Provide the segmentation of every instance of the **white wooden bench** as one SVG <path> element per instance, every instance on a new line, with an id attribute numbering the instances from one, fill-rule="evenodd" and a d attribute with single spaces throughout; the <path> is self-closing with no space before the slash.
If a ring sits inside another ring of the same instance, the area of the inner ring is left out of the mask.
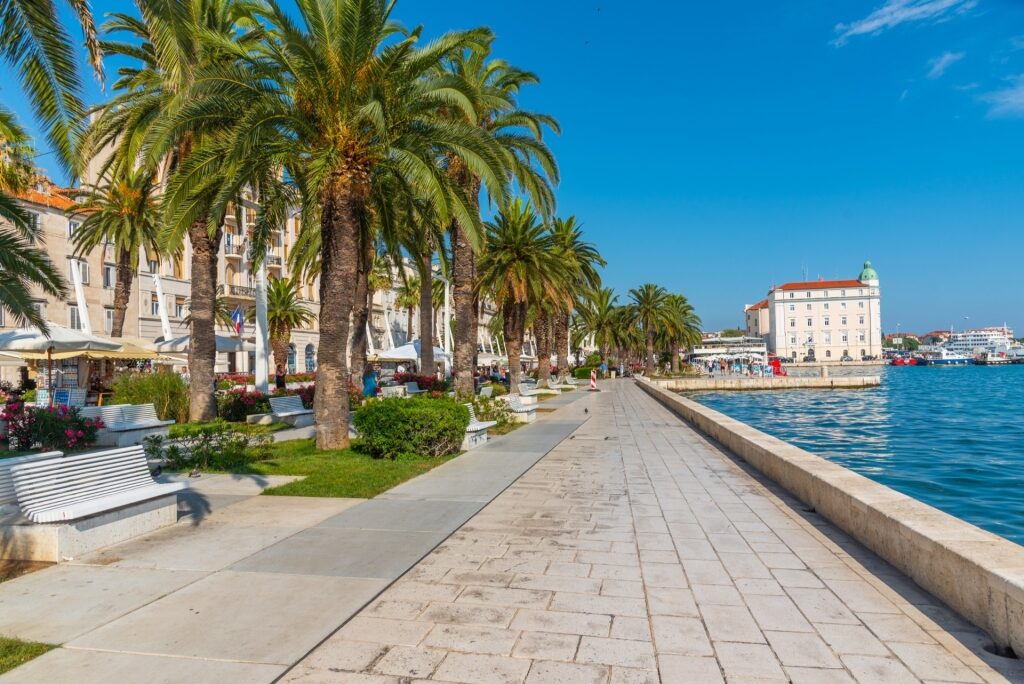
<path id="1" fill-rule="evenodd" d="M 172 420 L 160 420 L 155 411 L 155 406 L 151 404 L 134 405 L 130 404 L 121 404 L 81 408 L 80 415 L 84 417 L 101 419 L 105 426 L 97 432 L 97 446 L 126 447 L 140 444 L 145 437 L 156 434 L 167 436 L 169 426 L 176 422 Z"/>
<path id="2" fill-rule="evenodd" d="M 549 379 L 547 383 L 548 388 L 560 391 L 564 389 L 571 390 L 575 391 L 577 388 L 577 384 L 569 384 L 566 382 L 559 382 L 557 379 L 553 380 Z"/>
<path id="3" fill-rule="evenodd" d="M 307 427 L 314 423 L 313 410 L 305 408 L 300 397 L 295 395 L 277 396 L 269 398 L 272 414 L 275 421 L 286 423 L 294 427 Z"/>
<path id="4" fill-rule="evenodd" d="M 173 494 L 188 487 L 187 481 L 163 484 L 154 481 L 142 446 L 86 454 L 34 460 L 15 465 L 10 469 L 18 502 L 24 516 L 35 523 L 53 523 L 75 520 Z"/>
<path id="5" fill-rule="evenodd" d="M 526 383 L 520 383 L 518 385 L 520 394 L 526 396 L 553 395 L 558 395 L 562 393 L 558 390 L 545 389 Z"/>
<path id="6" fill-rule="evenodd" d="M 406 393 L 410 396 L 414 396 L 428 392 L 426 390 L 420 389 L 417 382 L 413 381 L 405 383 Z"/>
<path id="7" fill-rule="evenodd" d="M 493 397 L 493 392 L 494 388 L 490 384 L 485 386 L 481 387 L 479 392 L 479 396 L 489 398 Z"/>
<path id="8" fill-rule="evenodd" d="M 497 424 L 497 421 L 479 421 L 475 413 L 474 407 L 472 403 L 466 403 L 465 405 L 469 412 L 470 416 L 470 421 L 466 429 L 466 433 L 461 448 L 462 450 L 467 451 L 487 442 L 488 437 L 487 433 L 487 429 Z"/>
<path id="9" fill-rule="evenodd" d="M 63 452 L 57 451 L 34 454 L 0 459 L 0 509 L 18 504 L 11 472 L 11 468 L 24 463 L 62 456 Z"/>
<path id="10" fill-rule="evenodd" d="M 507 402 L 512 413 L 512 419 L 516 422 L 529 423 L 534 421 L 536 417 L 536 407 L 532 405 L 524 405 L 519 396 L 514 394 L 510 394 L 499 398 Z"/>

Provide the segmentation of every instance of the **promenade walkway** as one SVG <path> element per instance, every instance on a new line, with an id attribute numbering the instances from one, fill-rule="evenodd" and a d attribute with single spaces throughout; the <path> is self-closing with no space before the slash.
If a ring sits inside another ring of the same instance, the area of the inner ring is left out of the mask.
<path id="1" fill-rule="evenodd" d="M 627 381 L 617 381 L 565 409 L 577 414 L 587 408 L 587 422 L 287 674 L 283 681 L 392 683 L 423 679 L 457 682 L 819 682 L 1024 682 L 1022 665 L 984 652 L 987 636 L 965 623 L 878 558 L 785 495 L 768 487 Z"/>

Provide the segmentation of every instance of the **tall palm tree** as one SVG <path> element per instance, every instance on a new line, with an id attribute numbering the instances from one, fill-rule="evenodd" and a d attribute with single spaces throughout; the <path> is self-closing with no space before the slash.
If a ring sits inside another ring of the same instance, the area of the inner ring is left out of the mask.
<path id="1" fill-rule="evenodd" d="M 555 204 L 551 184 L 558 182 L 558 169 L 554 157 L 541 138 L 545 127 L 557 133 L 560 127 L 552 116 L 522 110 L 517 103 L 518 92 L 525 86 L 540 82 L 535 74 L 514 67 L 505 61 L 491 58 L 491 41 L 487 40 L 453 56 L 445 65 L 446 70 L 471 87 L 475 95 L 471 112 L 449 111 L 450 116 L 463 116 L 465 121 L 496 140 L 502 149 L 505 172 L 513 178 L 546 217 L 553 212 Z M 456 391 L 464 395 L 472 395 L 474 388 L 473 371 L 477 349 L 478 325 L 476 290 L 477 254 L 482 241 L 473 226 L 457 219 L 450 225 L 450 239 L 452 246 L 452 279 L 455 321 L 454 366 Z M 447 169 L 450 176 L 473 201 L 475 209 L 479 213 L 479 197 L 484 185 L 492 195 L 493 191 L 481 175 L 473 170 L 470 158 L 455 152 L 449 155 Z"/>
<path id="2" fill-rule="evenodd" d="M 594 290 L 587 291 L 581 299 L 581 305 L 576 311 L 576 333 L 577 343 L 581 343 L 587 337 L 593 336 L 594 342 L 597 345 L 602 362 L 607 362 L 609 352 L 615 344 L 617 329 L 621 323 L 617 304 L 618 298 L 611 288 L 599 288 Z"/>
<path id="3" fill-rule="evenodd" d="M 311 325 L 315 318 L 313 312 L 300 302 L 299 283 L 291 278 L 274 278 L 269 281 L 267 291 L 267 319 L 269 340 L 275 363 L 286 365 L 289 345 L 292 330 Z M 256 317 L 255 307 L 251 307 L 246 314 L 249 321 L 254 321 Z"/>
<path id="4" fill-rule="evenodd" d="M 39 327 L 44 333 L 49 331 L 47 322 L 37 310 L 33 297 L 34 289 L 53 297 L 65 297 L 66 286 L 59 272 L 37 243 L 40 237 L 39 227 L 14 199 L 14 194 L 26 190 L 34 174 L 28 137 L 9 113 L 0 108 L 0 218 L 6 219 L 6 224 L 0 228 L 0 301 L 15 319 Z"/>
<path id="5" fill-rule="evenodd" d="M 200 72 L 235 60 L 231 50 L 251 51 L 264 30 L 250 19 L 255 5 L 247 0 L 135 0 L 142 18 L 114 12 L 104 28 L 108 34 L 127 34 L 127 41 L 104 41 L 104 51 L 129 59 L 128 65 L 119 69 L 120 77 L 113 87 L 117 94 L 100 110 L 100 115 L 85 135 L 83 163 L 110 146 L 114 151 L 107 164 L 131 167 L 141 161 L 147 168 L 159 171 L 160 181 L 189 169 L 187 192 L 172 191 L 170 185 L 163 201 L 165 225 L 160 241 L 169 249 L 179 249 L 187 237 L 191 247 L 191 337 L 189 346 L 190 396 L 190 418 L 199 422 L 216 416 L 216 404 L 213 392 L 216 360 L 215 317 L 218 255 L 223 232 L 224 211 L 212 211 L 212 204 L 222 185 L 220 169 L 224 157 L 204 151 L 204 143 L 216 135 L 212 123 L 200 132 L 175 125 L 183 108 L 190 103 L 190 92 Z M 205 173 L 195 173 L 195 166 L 202 166 Z"/>
<path id="6" fill-rule="evenodd" d="M 485 246 L 478 264 L 478 289 L 496 303 L 501 317 L 508 358 L 512 393 L 517 393 L 521 374 L 520 362 L 530 306 L 548 300 L 559 302 L 566 297 L 563 266 L 551 235 L 529 204 L 517 198 L 503 207 L 494 220 L 488 222 Z"/>
<path id="7" fill-rule="evenodd" d="M 631 298 L 630 309 L 631 318 L 640 328 L 643 333 L 645 341 L 645 369 L 648 375 L 653 374 L 655 368 L 654 347 L 655 332 L 666 321 L 667 311 L 668 292 L 662 287 L 650 282 L 628 292 Z"/>
<path id="8" fill-rule="evenodd" d="M 360 276 L 360 234 L 370 221 L 389 219 L 373 205 L 374 189 L 387 184 L 398 192 L 390 201 L 398 204 L 406 193 L 429 203 L 440 221 L 447 223 L 454 217 L 471 226 L 480 223 L 466 194 L 451 184 L 436 163 L 438 158 L 459 151 L 472 161 L 473 172 L 487 179 L 488 187 L 504 189 L 502 154 L 496 143 L 465 122 L 438 117 L 441 110 L 465 110 L 471 118 L 470 95 L 458 80 L 435 76 L 438 63 L 490 36 L 483 30 L 447 34 L 419 48 L 420 30 L 404 34 L 391 20 L 392 0 L 296 0 L 294 12 L 270 2 L 260 10 L 260 23 L 268 34 L 258 54 L 236 47 L 234 64 L 215 67 L 198 79 L 180 120 L 199 127 L 212 121 L 231 122 L 225 161 L 241 165 L 256 153 L 284 169 L 304 192 L 304 225 L 319 224 L 321 305 L 319 358 L 315 412 L 318 449 L 348 447 L 348 345 L 355 284 Z"/>
<path id="9" fill-rule="evenodd" d="M 116 278 L 111 336 L 117 338 L 122 336 L 132 286 L 139 264 L 140 251 L 158 250 L 158 213 L 153 173 L 140 168 L 116 167 L 107 181 L 91 189 L 69 210 L 68 214 L 85 216 L 73 237 L 76 257 L 88 254 L 105 244 L 112 244 L 116 254 Z"/>
<path id="10" fill-rule="evenodd" d="M 552 225 L 552 235 L 562 255 L 566 268 L 572 296 L 567 301 L 567 306 L 561 308 L 553 313 L 553 343 L 558 355 L 558 368 L 560 377 L 568 371 L 568 341 L 573 309 L 583 294 L 599 290 L 601 281 L 598 268 L 605 266 L 606 262 L 593 244 L 583 239 L 582 225 L 576 219 L 574 215 L 565 219 L 556 218 Z"/>
<path id="11" fill-rule="evenodd" d="M 670 354 L 672 373 L 680 371 L 679 348 L 683 346 L 691 347 L 700 340 L 700 319 L 696 314 L 685 296 L 680 294 L 669 294 L 666 303 L 666 319 L 663 333 L 667 339 Z"/>
<path id="12" fill-rule="evenodd" d="M 420 305 L 420 285 L 419 278 L 415 277 L 411 277 L 405 279 L 401 282 L 396 290 L 395 306 L 406 309 L 407 314 L 406 331 L 406 342 L 410 342 L 413 338 L 413 317 L 415 309 Z"/>

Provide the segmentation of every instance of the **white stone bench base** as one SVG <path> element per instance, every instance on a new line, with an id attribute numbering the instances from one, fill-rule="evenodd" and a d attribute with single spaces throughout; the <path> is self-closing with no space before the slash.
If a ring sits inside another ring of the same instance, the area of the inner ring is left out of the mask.
<path id="1" fill-rule="evenodd" d="M 155 426 L 119 431 L 113 431 L 106 429 L 98 430 L 95 446 L 100 447 L 126 447 L 142 444 L 145 437 L 152 435 L 160 435 L 167 437 L 169 433 L 169 426 Z"/>
<path id="2" fill-rule="evenodd" d="M 537 404 L 538 400 L 537 395 L 526 395 L 520 394 L 520 403 L 525 406 L 533 406 Z"/>
<path id="3" fill-rule="evenodd" d="M 79 557 L 87 553 L 143 535 L 176 522 L 178 515 L 177 495 L 172 494 L 67 523 L 34 524 L 23 518 L 6 524 L 0 524 L 0 559 L 8 559 L 49 562 L 61 562 Z M 13 518 L 14 510 L 6 518 Z"/>
<path id="4" fill-rule="evenodd" d="M 263 414 L 253 414 L 246 416 L 246 423 L 252 425 L 269 425 L 275 423 L 275 416 L 271 413 L 265 413 Z"/>
<path id="5" fill-rule="evenodd" d="M 536 410 L 532 410 L 528 412 L 519 413 L 511 412 L 510 417 L 513 422 L 520 423 L 532 423 L 536 418 Z"/>
<path id="6" fill-rule="evenodd" d="M 314 425 L 315 421 L 313 411 L 307 413 L 289 414 L 271 414 L 273 418 L 273 422 L 278 422 L 285 423 L 295 428 L 300 428 Z"/>
<path id="7" fill-rule="evenodd" d="M 469 451 L 487 442 L 488 438 L 486 427 L 485 429 L 472 431 L 467 431 L 460 448 L 463 451 Z"/>

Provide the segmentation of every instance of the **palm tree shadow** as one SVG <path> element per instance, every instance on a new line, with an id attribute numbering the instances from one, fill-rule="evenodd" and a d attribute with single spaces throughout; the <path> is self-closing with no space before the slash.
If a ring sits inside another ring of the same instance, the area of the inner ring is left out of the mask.
<path id="1" fill-rule="evenodd" d="M 177 496 L 178 508 L 177 521 L 191 517 L 193 526 L 199 526 L 206 517 L 212 513 L 213 507 L 208 496 L 194 488 L 190 488 L 179 492 Z"/>

